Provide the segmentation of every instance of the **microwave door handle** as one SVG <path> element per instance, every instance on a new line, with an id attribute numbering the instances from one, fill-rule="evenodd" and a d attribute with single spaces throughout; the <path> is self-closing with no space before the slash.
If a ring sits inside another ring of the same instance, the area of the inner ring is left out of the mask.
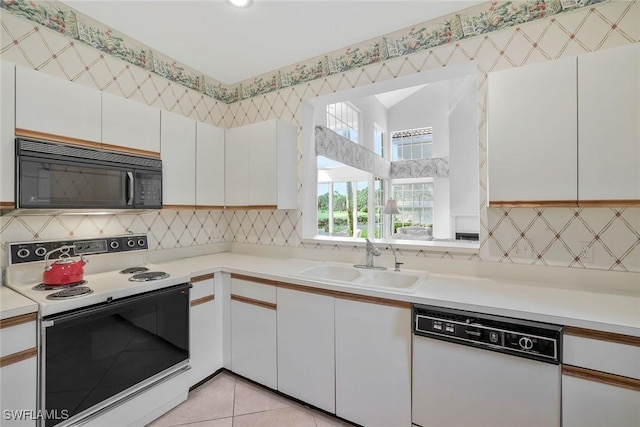
<path id="1" fill-rule="evenodd" d="M 127 176 L 127 180 L 126 178 L 127 184 L 127 199 L 126 204 L 127 206 L 131 206 L 133 205 L 134 195 L 134 177 L 133 172 L 126 172 Z"/>

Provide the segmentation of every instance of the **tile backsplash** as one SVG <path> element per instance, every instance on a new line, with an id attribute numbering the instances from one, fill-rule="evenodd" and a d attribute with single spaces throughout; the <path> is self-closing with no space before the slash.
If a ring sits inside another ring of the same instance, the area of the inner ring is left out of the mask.
<path id="1" fill-rule="evenodd" d="M 488 72 L 638 42 L 640 38 L 640 4 L 636 1 L 610 1 L 522 23 L 516 22 L 497 30 L 382 60 L 342 72 L 325 75 L 228 104 L 197 90 L 189 88 L 38 24 L 26 17 L 1 10 L 0 53 L 3 59 L 225 128 L 276 118 L 301 126 L 301 106 L 305 100 L 341 90 L 401 76 L 473 61 L 478 67 L 478 110 L 480 161 L 480 250 L 472 255 L 403 249 L 404 256 L 447 258 L 467 260 L 640 272 L 640 208 L 596 208 L 496 209 L 487 207 L 486 132 L 486 84 Z M 165 210 L 140 214 L 95 216 L 0 216 L 0 266 L 7 265 L 6 242 L 17 241 L 137 233 L 148 233 L 152 250 L 226 242 L 234 242 L 298 248 L 313 248 L 323 251 L 358 251 L 353 245 L 302 242 L 301 213 L 296 210 Z M 593 253 L 593 262 L 583 263 L 576 257 L 585 246 Z M 432 28 L 437 20 L 424 25 Z"/>

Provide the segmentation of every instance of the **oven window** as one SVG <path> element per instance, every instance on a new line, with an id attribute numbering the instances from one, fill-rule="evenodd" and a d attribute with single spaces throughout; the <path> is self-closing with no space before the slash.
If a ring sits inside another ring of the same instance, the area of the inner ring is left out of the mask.
<path id="1" fill-rule="evenodd" d="M 162 290 L 105 305 L 104 308 L 80 311 L 71 318 L 49 319 L 54 321 L 54 326 L 45 329 L 45 409 L 54 413 L 66 413 L 72 417 L 189 358 L 189 317 L 188 312 L 189 296 L 188 287 L 182 285 L 169 291 Z M 46 425 L 52 426 L 64 420 L 47 420 Z"/>
<path id="2" fill-rule="evenodd" d="M 108 168 L 101 168 L 95 165 L 89 166 L 25 159 L 21 159 L 20 164 L 20 205 L 24 207 L 61 207 L 81 207 L 85 208 L 96 207 L 122 207 L 126 204 L 125 195 L 126 174 L 123 170 Z"/>

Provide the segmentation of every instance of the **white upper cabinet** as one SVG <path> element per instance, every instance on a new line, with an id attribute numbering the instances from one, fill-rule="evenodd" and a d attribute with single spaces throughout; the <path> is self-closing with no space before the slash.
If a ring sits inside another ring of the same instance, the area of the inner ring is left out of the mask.
<path id="1" fill-rule="evenodd" d="M 578 73 L 579 149 L 578 153 L 579 163 L 578 197 L 580 201 L 601 200 L 633 200 L 640 201 L 640 44 L 633 44 L 625 46 L 596 52 L 578 57 Z"/>
<path id="2" fill-rule="evenodd" d="M 226 206 L 276 207 L 280 209 L 297 209 L 297 157 L 296 144 L 297 134 L 295 126 L 278 120 L 272 120 L 226 130 Z"/>
<path id="3" fill-rule="evenodd" d="M 490 73 L 488 77 L 487 113 L 488 127 L 488 185 L 489 205 L 504 202 L 534 202 L 538 201 L 575 202 L 577 195 L 577 119 L 576 58 L 572 57 L 523 67 Z"/>
<path id="4" fill-rule="evenodd" d="M 196 121 L 180 115 L 162 111 L 161 118 L 161 157 L 163 164 L 163 205 L 195 206 L 195 186 L 196 175 L 195 171 L 196 147 Z"/>
<path id="5" fill-rule="evenodd" d="M 102 92 L 102 144 L 114 145 L 143 151 L 143 154 L 160 154 L 160 110 L 141 103 L 105 92 Z"/>
<path id="6" fill-rule="evenodd" d="M 197 122 L 196 129 L 196 205 L 202 206 L 223 207 L 225 202 L 225 133 L 223 129 L 201 122 Z"/>
<path id="7" fill-rule="evenodd" d="M 225 154 L 225 183 L 226 187 L 225 198 L 225 204 L 228 206 L 249 206 L 249 200 L 249 126 L 226 129 Z"/>
<path id="8" fill-rule="evenodd" d="M 101 143 L 101 91 L 45 73 L 18 66 L 16 70 L 16 128 L 18 129 Z"/>
<path id="9" fill-rule="evenodd" d="M 15 191 L 14 187 L 15 171 L 15 142 L 14 144 L 15 132 L 15 65 L 6 61 L 1 61 L 0 80 L 0 209 L 10 208 L 15 205 Z"/>

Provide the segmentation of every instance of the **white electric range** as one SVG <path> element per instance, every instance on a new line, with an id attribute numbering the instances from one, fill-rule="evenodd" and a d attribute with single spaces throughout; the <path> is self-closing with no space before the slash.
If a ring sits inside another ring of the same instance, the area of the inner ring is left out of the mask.
<path id="1" fill-rule="evenodd" d="M 190 277 L 180 272 L 168 270 L 144 262 L 148 244 L 147 235 L 127 235 L 103 238 L 10 243 L 6 286 L 35 301 L 39 305 L 38 326 L 38 387 L 37 410 L 46 416 L 37 425 L 63 427 L 95 422 L 100 425 L 145 425 L 186 399 L 189 388 Z M 88 259 L 81 282 L 63 286 L 47 286 L 42 283 L 46 254 L 57 248 L 56 256 L 69 257 L 84 256 Z"/>
<path id="2" fill-rule="evenodd" d="M 45 317 L 50 315 L 119 299 L 188 282 L 190 278 L 184 274 L 145 263 L 144 254 L 148 249 L 147 235 L 126 235 L 105 238 L 13 243 L 9 244 L 9 266 L 7 270 L 6 286 L 39 304 L 39 317 Z M 47 286 L 42 284 L 42 276 L 44 269 L 44 258 L 47 252 L 62 245 L 74 246 L 69 252 L 70 256 L 85 255 L 89 261 L 85 268 L 84 280 L 71 286 Z"/>

